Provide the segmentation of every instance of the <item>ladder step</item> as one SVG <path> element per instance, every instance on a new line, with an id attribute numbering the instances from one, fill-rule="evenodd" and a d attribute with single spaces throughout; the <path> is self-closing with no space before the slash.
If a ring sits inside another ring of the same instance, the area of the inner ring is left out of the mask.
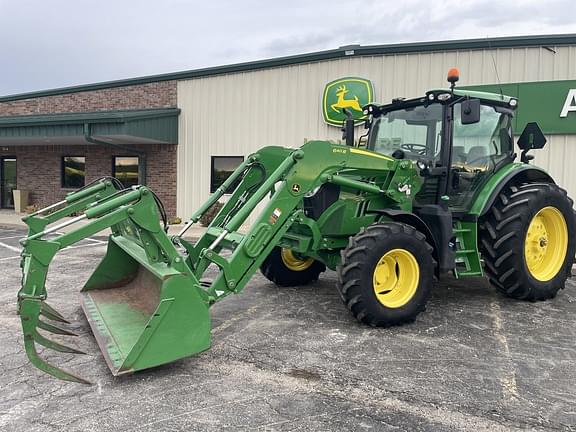
<path id="1" fill-rule="evenodd" d="M 471 276 L 469 277 L 476 276 L 482 276 L 483 274 L 482 272 L 472 271 L 456 271 L 458 277 L 463 276 Z"/>
<path id="2" fill-rule="evenodd" d="M 453 231 L 455 233 L 464 233 L 471 232 L 471 230 L 466 228 L 454 228 Z"/>
<path id="3" fill-rule="evenodd" d="M 469 223 L 460 221 L 456 221 L 454 225 L 453 230 L 456 236 L 457 250 L 455 251 L 457 267 L 454 270 L 454 274 L 457 278 L 462 277 L 469 277 L 482 276 L 483 272 L 481 266 L 479 252 L 476 247 L 477 245 L 477 235 L 476 230 L 477 228 L 475 223 Z"/>
<path id="4" fill-rule="evenodd" d="M 464 255 L 474 253 L 478 252 L 477 251 L 473 249 L 466 249 L 462 250 L 458 250 L 455 252 L 457 256 L 458 255 Z"/>

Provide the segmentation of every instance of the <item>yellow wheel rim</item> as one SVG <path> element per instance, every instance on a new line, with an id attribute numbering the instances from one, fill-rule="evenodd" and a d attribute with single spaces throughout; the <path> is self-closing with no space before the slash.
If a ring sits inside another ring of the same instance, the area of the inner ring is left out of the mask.
<path id="1" fill-rule="evenodd" d="M 554 207 L 549 206 L 543 208 L 535 215 L 530 223 L 526 234 L 524 251 L 525 261 L 530 274 L 536 279 L 540 281 L 548 281 L 557 275 L 565 260 L 567 252 L 568 242 L 568 234 L 567 225 L 564 217 L 560 211 Z"/>
<path id="2" fill-rule="evenodd" d="M 281 253 L 281 257 L 284 264 L 287 268 L 293 271 L 303 271 L 309 268 L 314 263 L 314 259 L 309 257 L 304 259 L 300 259 L 295 256 L 293 252 L 289 249 L 282 248 Z"/>
<path id="3" fill-rule="evenodd" d="M 406 250 L 402 249 L 393 249 L 382 256 L 375 267 L 373 275 L 373 287 L 376 297 L 381 304 L 389 308 L 398 308 L 403 306 L 411 300 L 417 290 L 419 283 L 419 266 L 417 261 L 413 254 Z"/>

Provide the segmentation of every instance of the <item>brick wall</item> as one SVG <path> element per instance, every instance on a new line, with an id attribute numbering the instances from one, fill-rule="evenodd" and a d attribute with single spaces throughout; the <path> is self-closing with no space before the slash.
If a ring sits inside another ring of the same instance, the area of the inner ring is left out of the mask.
<path id="1" fill-rule="evenodd" d="M 159 108 L 177 107 L 177 87 L 176 80 L 138 85 L 106 89 L 58 95 L 0 103 L 0 116 L 44 114 L 71 112 L 84 112 L 114 110 Z"/>
<path id="2" fill-rule="evenodd" d="M 30 202 L 39 206 L 44 206 L 62 199 L 70 190 L 61 188 L 61 165 L 63 156 L 84 156 L 86 160 L 86 183 L 100 177 L 112 174 L 113 155 L 138 155 L 106 146 L 92 145 L 48 145 L 44 146 L 0 146 L 0 156 L 17 156 L 17 188 L 30 191 Z M 177 106 L 176 81 L 168 81 L 140 85 L 89 91 L 0 103 L 0 116 L 64 113 L 135 109 L 168 108 Z M 164 203 L 169 217 L 176 216 L 176 185 L 177 145 L 134 145 L 135 149 L 147 151 L 147 185 L 153 189 Z"/>
<path id="3" fill-rule="evenodd" d="M 28 190 L 30 202 L 42 207 L 60 200 L 74 189 L 65 189 L 61 187 L 62 156 L 84 156 L 86 160 L 86 184 L 100 177 L 112 175 L 113 156 L 126 156 L 127 152 L 110 148 L 105 146 L 82 145 L 66 146 L 49 145 L 51 146 L 27 146 L 4 148 L 0 151 L 0 155 L 11 156 L 17 156 L 17 185 L 19 189 Z M 177 145 L 146 145 L 133 147 L 147 152 L 147 185 L 157 193 L 164 204 L 169 217 L 176 216 L 176 167 Z"/>

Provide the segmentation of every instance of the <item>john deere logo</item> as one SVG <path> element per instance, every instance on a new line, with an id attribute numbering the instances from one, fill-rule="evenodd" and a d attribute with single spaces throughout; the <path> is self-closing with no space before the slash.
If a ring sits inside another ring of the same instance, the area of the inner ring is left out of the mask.
<path id="1" fill-rule="evenodd" d="M 358 124 L 362 122 L 365 117 L 362 111 L 363 106 L 373 102 L 373 87 L 371 81 L 366 79 L 354 77 L 348 77 L 333 81 L 327 84 L 324 90 L 323 99 L 323 114 L 325 122 L 331 125 L 337 126 L 341 126 L 346 117 L 342 110 L 346 109 L 351 112 Z"/>

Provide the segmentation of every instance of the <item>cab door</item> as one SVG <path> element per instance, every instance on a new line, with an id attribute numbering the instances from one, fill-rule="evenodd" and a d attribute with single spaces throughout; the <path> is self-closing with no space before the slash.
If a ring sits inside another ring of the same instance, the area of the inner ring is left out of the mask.
<path id="1" fill-rule="evenodd" d="M 450 207 L 456 211 L 468 211 L 477 192 L 500 167 L 511 160 L 513 150 L 511 124 L 511 112 L 503 108 L 482 104 L 480 108 L 480 121 L 472 124 L 462 124 L 461 117 L 462 103 L 454 104 L 453 111 L 452 157 L 448 185 L 448 194 L 450 198 Z"/>

